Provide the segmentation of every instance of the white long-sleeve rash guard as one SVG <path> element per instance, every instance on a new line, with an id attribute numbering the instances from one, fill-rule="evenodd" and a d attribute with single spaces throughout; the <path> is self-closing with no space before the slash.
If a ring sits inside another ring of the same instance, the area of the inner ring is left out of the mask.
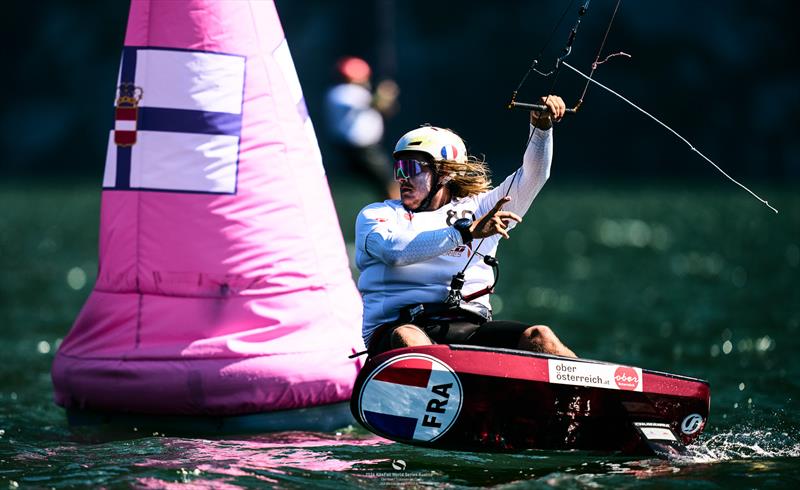
<path id="1" fill-rule="evenodd" d="M 463 268 L 478 240 L 468 246 L 464 246 L 459 232 L 452 227 L 455 220 L 465 217 L 478 218 L 488 213 L 513 185 L 508 194 L 513 199 L 502 208 L 523 216 L 549 176 L 553 150 L 552 129 L 546 131 L 537 129 L 524 154 L 522 166 L 498 187 L 480 194 L 455 200 L 436 210 L 416 213 L 406 211 L 399 200 L 389 200 L 367 206 L 359 213 L 356 224 L 356 263 L 361 273 L 358 284 L 364 302 L 363 337 L 367 345 L 374 330 L 378 325 L 396 320 L 402 307 L 423 303 L 443 302 L 447 298 L 451 277 Z M 465 271 L 464 296 L 492 284 L 494 278 L 491 268 L 476 257 Z M 481 254 L 495 255 L 500 235 L 493 235 L 484 241 L 479 250 Z M 476 300 L 490 308 L 488 294 Z"/>

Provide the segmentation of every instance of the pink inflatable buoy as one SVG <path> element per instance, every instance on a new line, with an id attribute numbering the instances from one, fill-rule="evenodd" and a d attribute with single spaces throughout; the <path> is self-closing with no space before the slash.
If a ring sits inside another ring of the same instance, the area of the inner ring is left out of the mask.
<path id="1" fill-rule="evenodd" d="M 326 406 L 348 401 L 360 363 L 347 357 L 361 349 L 361 300 L 354 285 L 313 128 L 274 2 L 193 0 L 177 2 L 132 1 L 121 63 L 103 183 L 97 284 L 57 353 L 52 370 L 56 402 L 67 409 L 136 414 L 232 416 Z"/>

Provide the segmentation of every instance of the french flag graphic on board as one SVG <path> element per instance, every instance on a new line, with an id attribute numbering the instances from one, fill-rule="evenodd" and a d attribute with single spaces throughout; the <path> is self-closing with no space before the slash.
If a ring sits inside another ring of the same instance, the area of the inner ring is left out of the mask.
<path id="1" fill-rule="evenodd" d="M 454 371 L 441 361 L 433 357 L 419 354 L 394 357 L 376 370 L 363 384 L 359 399 L 359 407 L 361 418 L 377 432 L 394 438 L 425 442 L 435 440 L 447 432 L 457 419 L 462 405 L 462 389 L 460 381 Z"/>
<path id="2" fill-rule="evenodd" d="M 246 57 L 224 53 L 192 50 L 126 46 L 123 51 L 115 112 L 115 124 L 109 141 L 103 187 L 107 189 L 228 194 L 236 194 Z"/>

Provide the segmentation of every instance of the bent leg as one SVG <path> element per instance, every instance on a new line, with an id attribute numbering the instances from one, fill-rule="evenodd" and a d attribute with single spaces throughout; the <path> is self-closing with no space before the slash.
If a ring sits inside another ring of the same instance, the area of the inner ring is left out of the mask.
<path id="1" fill-rule="evenodd" d="M 427 345 L 431 345 L 433 343 L 426 333 L 420 328 L 412 324 L 406 324 L 395 328 L 391 334 L 391 348 L 393 349 L 397 348 Z"/>
<path id="2" fill-rule="evenodd" d="M 549 327 L 542 325 L 537 325 L 527 328 L 519 337 L 518 349 L 557 355 L 568 357 L 577 357 L 574 352 L 565 346 L 557 337 Z"/>

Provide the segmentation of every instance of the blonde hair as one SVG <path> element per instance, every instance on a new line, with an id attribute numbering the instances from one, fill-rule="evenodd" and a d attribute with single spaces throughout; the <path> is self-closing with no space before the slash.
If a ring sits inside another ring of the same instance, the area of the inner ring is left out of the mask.
<path id="1" fill-rule="evenodd" d="M 459 198 L 473 196 L 492 189 L 491 177 L 490 170 L 484 159 L 469 155 L 466 162 L 457 162 L 453 160 L 439 160 L 435 162 L 437 173 L 448 180 L 446 185 L 450 190 L 452 197 Z"/>

